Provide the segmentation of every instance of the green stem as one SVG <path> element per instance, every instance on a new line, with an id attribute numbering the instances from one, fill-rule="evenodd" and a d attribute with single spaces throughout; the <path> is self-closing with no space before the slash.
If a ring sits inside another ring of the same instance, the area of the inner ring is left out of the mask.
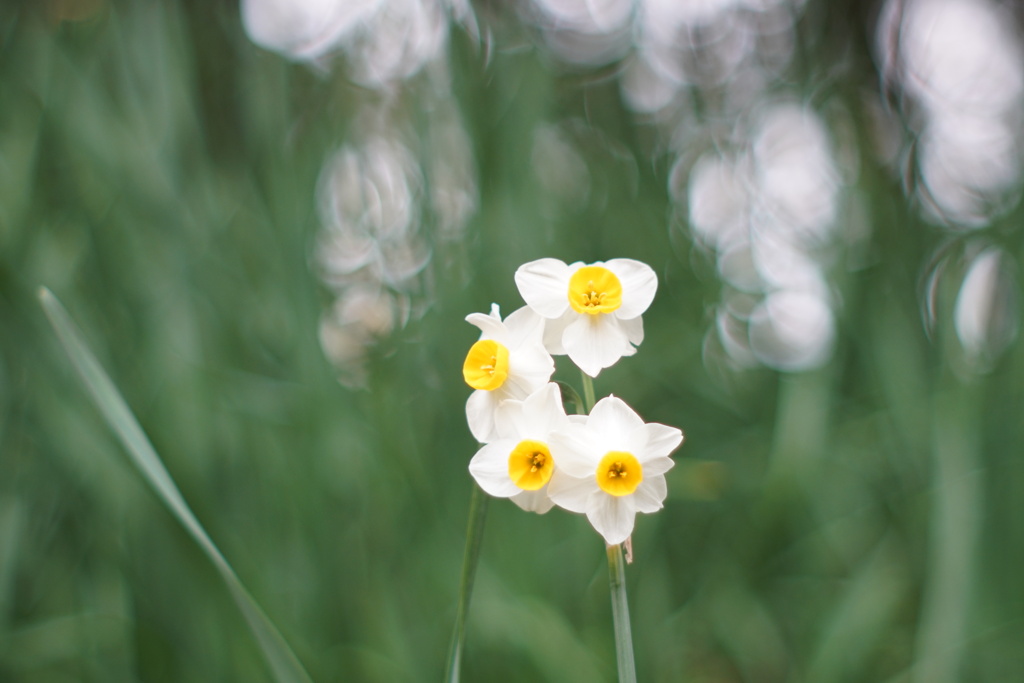
<path id="1" fill-rule="evenodd" d="M 592 378 L 584 372 L 581 371 L 582 383 L 584 392 L 584 396 L 586 413 L 589 414 L 596 402 L 595 399 L 595 393 Z"/>
<path id="2" fill-rule="evenodd" d="M 609 568 L 610 589 L 615 636 L 618 677 L 620 683 L 636 683 L 635 663 L 632 642 L 626 586 L 623 555 L 621 543 L 613 546 L 607 546 L 607 553 Z"/>
<path id="3" fill-rule="evenodd" d="M 959 385 L 953 380 L 934 396 L 933 459 L 929 553 L 916 646 L 915 678 L 932 683 L 951 683 L 962 680 L 970 615 L 977 573 L 978 536 L 981 528 L 984 496 L 981 455 L 979 416 L 981 402 L 977 387 Z"/>
<path id="4" fill-rule="evenodd" d="M 456 683 L 460 678 L 461 657 L 465 638 L 465 624 L 481 548 L 489 498 L 474 481 L 467 526 L 466 543 L 461 574 L 460 587 L 455 624 L 452 636 L 445 676 L 444 680 L 448 683 Z"/>

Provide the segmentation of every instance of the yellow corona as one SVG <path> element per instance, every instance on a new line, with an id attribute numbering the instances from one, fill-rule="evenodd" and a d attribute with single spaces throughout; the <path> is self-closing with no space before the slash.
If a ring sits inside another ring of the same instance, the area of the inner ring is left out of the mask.
<path id="1" fill-rule="evenodd" d="M 554 461 L 546 444 L 542 442 L 530 440 L 522 440 L 513 450 L 509 457 L 508 464 L 508 470 L 510 478 L 520 489 L 531 491 L 538 490 L 548 483 L 554 470 Z"/>
<path id="2" fill-rule="evenodd" d="M 473 344 L 466 357 L 463 368 L 463 375 L 467 384 L 474 389 L 492 391 L 502 386 L 507 378 L 509 370 L 509 350 L 503 345 L 493 340 L 480 340 Z"/>
<path id="3" fill-rule="evenodd" d="M 610 313 L 618 309 L 622 303 L 622 287 L 619 278 L 612 272 L 606 268 L 599 266 L 582 266 L 570 277 L 568 296 L 571 308 L 578 313 L 593 315 Z"/>
<path id="4" fill-rule="evenodd" d="M 635 456 L 630 453 L 621 451 L 610 451 L 603 457 L 598 466 L 596 476 L 598 486 L 604 491 L 616 497 L 632 494 L 643 480 L 643 473 L 641 465 Z"/>

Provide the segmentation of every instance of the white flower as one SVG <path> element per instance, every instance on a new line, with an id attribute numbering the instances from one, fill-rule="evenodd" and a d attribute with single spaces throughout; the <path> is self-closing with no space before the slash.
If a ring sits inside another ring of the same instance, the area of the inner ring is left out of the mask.
<path id="1" fill-rule="evenodd" d="M 241 10 L 244 29 L 252 41 L 261 47 L 278 52 L 291 59 L 298 61 L 313 61 L 332 51 L 356 29 L 377 11 L 382 0 L 363 0 L 359 2 L 347 2 L 343 0 L 242 0 Z"/>
<path id="2" fill-rule="evenodd" d="M 547 512 L 553 505 L 547 494 L 548 483 L 556 469 L 556 460 L 550 441 L 552 432 L 567 428 L 570 422 L 564 411 L 558 385 L 549 383 L 522 401 L 511 399 L 502 404 L 503 409 L 496 418 L 496 438 L 482 447 L 470 461 L 469 470 L 481 488 L 491 496 L 509 498 L 524 510 L 542 513 Z"/>
<path id="3" fill-rule="evenodd" d="M 667 494 L 667 485 L 664 475 L 674 464 L 668 455 L 682 443 L 683 435 L 679 429 L 656 423 L 646 423 L 620 399 L 609 395 L 597 403 L 585 422 L 571 422 L 566 429 L 551 435 L 551 446 L 558 454 L 558 466 L 548 488 L 548 494 L 555 504 L 574 512 L 585 513 L 596 530 L 612 545 L 624 542 L 632 534 L 636 512 L 651 513 L 660 509 Z"/>
<path id="4" fill-rule="evenodd" d="M 642 313 L 651 305 L 657 286 L 657 278 L 650 266 L 631 259 L 618 259 L 586 265 L 580 262 L 568 265 L 557 259 L 545 258 L 524 264 L 516 271 L 515 280 L 521 294 L 529 307 L 548 320 L 544 337 L 549 352 L 556 355 L 565 354 L 588 375 L 596 377 L 601 369 L 611 366 L 622 357 L 632 355 L 643 339 Z"/>
<path id="5" fill-rule="evenodd" d="M 502 402 L 508 399 L 524 399 L 547 383 L 554 371 L 554 362 L 542 343 L 544 321 L 527 307 L 520 308 L 502 321 L 498 306 L 493 303 L 490 315 L 479 313 L 470 314 L 465 320 L 481 329 L 480 339 L 471 347 L 464 362 L 463 375 L 467 384 L 476 390 L 468 399 L 466 409 L 468 425 L 474 437 L 481 442 L 491 441 L 495 436 L 495 415 L 502 410 Z"/>

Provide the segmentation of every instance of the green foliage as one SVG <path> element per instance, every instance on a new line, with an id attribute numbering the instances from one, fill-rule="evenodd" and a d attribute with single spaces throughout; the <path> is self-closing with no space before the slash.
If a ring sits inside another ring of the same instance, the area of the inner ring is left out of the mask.
<path id="1" fill-rule="evenodd" d="M 40 290 L 40 301 L 73 365 L 111 429 L 115 432 L 137 468 L 150 486 L 208 557 L 221 576 L 260 645 L 276 679 L 282 683 L 309 681 L 308 676 L 290 649 L 239 580 L 233 570 L 197 520 L 128 407 L 92 354 L 82 342 L 80 334 L 64 309 L 48 289 Z"/>

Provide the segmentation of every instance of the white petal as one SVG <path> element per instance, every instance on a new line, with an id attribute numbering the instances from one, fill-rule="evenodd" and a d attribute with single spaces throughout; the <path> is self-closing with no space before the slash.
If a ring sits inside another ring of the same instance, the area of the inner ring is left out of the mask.
<path id="1" fill-rule="evenodd" d="M 556 475 L 559 470 L 573 477 L 593 479 L 596 487 L 595 475 L 598 463 L 606 451 L 600 442 L 596 441 L 591 430 L 586 425 L 569 421 L 564 428 L 553 432 L 550 436 L 548 444 L 556 463 Z"/>
<path id="2" fill-rule="evenodd" d="M 498 438 L 518 441 L 522 440 L 521 431 L 521 426 L 524 422 L 522 415 L 523 404 L 521 400 L 508 399 L 499 401 L 493 411 L 493 418 L 494 424 L 492 434 L 496 435 L 492 439 Z"/>
<path id="3" fill-rule="evenodd" d="M 467 423 L 472 434 L 477 441 L 483 443 L 493 440 L 496 436 L 494 425 L 494 414 L 498 405 L 492 392 L 481 390 L 475 390 L 467 400 L 466 409 Z"/>
<path id="4" fill-rule="evenodd" d="M 635 510 L 632 496 L 615 497 L 602 492 L 599 496 L 594 496 L 587 511 L 588 518 L 593 526 L 604 538 L 607 544 L 614 545 L 624 542 L 632 533 L 635 519 Z"/>
<path id="5" fill-rule="evenodd" d="M 469 465 L 469 471 L 482 489 L 492 496 L 505 498 L 516 494 L 522 490 L 511 480 L 508 471 L 508 456 L 517 444 L 511 441 L 500 440 L 484 446 L 472 458 Z"/>
<path id="6" fill-rule="evenodd" d="M 646 477 L 662 475 L 670 470 L 676 464 L 670 457 L 659 457 L 643 462 L 642 464 L 644 477 Z"/>
<path id="7" fill-rule="evenodd" d="M 632 496 L 636 510 L 643 513 L 652 513 L 660 510 L 667 495 L 667 484 L 664 476 L 647 477 L 647 472 L 645 467 L 645 477 Z"/>
<path id="8" fill-rule="evenodd" d="M 506 328 L 499 318 L 497 319 L 491 315 L 480 313 L 473 313 L 466 316 L 465 320 L 471 324 L 479 328 L 482 332 L 480 339 L 494 339 L 499 341 L 504 344 L 508 338 L 508 333 Z"/>
<path id="9" fill-rule="evenodd" d="M 505 382 L 498 388 L 489 392 L 496 396 L 498 403 L 507 400 L 524 400 L 535 388 L 529 377 L 515 374 L 511 370 L 512 362 L 510 357 L 510 372 Z"/>
<path id="10" fill-rule="evenodd" d="M 570 276 L 570 267 L 559 259 L 544 258 L 521 265 L 515 273 L 515 281 L 521 295 L 528 306 L 545 318 L 557 318 L 569 307 L 568 292 L 568 284 Z"/>
<path id="11" fill-rule="evenodd" d="M 628 320 L 619 319 L 619 323 L 620 327 L 625 333 L 629 342 L 635 346 L 639 346 L 643 342 L 644 334 L 643 322 L 642 317 L 638 316 Z"/>
<path id="12" fill-rule="evenodd" d="M 521 433 L 528 435 L 523 438 L 533 438 L 547 442 L 552 431 L 568 426 L 568 420 L 563 407 L 560 390 L 555 383 L 547 383 L 544 387 L 530 395 L 523 403 Z"/>
<path id="13" fill-rule="evenodd" d="M 647 264 L 631 259 L 613 259 L 603 264 L 619 278 L 623 288 L 622 305 L 614 312 L 616 316 L 622 319 L 631 319 L 639 316 L 646 311 L 652 302 L 657 289 L 657 277 L 654 271 Z"/>
<path id="14" fill-rule="evenodd" d="M 621 450 L 635 455 L 640 462 L 643 463 L 648 439 L 648 435 L 642 424 L 640 427 L 632 429 L 624 437 L 620 435 L 616 436 L 614 450 Z"/>
<path id="15" fill-rule="evenodd" d="M 564 332 L 568 325 L 577 320 L 581 316 L 570 308 L 565 311 L 560 317 L 546 320 L 543 337 L 543 343 L 548 352 L 552 355 L 564 355 L 567 353 L 564 347 L 562 340 Z"/>
<path id="16" fill-rule="evenodd" d="M 525 511 L 543 514 L 549 511 L 554 505 L 547 492 L 547 487 L 534 491 L 522 491 L 510 498 L 515 504 Z"/>
<path id="17" fill-rule="evenodd" d="M 563 344 L 570 358 L 579 368 L 592 377 L 596 377 L 603 368 L 610 367 L 624 355 L 632 354 L 633 350 L 624 331 L 619 327 L 618 320 L 612 315 L 584 315 L 580 316 L 566 328 L 562 338 Z"/>
<path id="18" fill-rule="evenodd" d="M 555 504 L 572 512 L 582 513 L 587 511 L 587 503 L 592 493 L 599 491 L 594 477 L 582 478 L 571 477 L 563 471 L 556 469 L 547 487 L 547 494 Z"/>
<path id="19" fill-rule="evenodd" d="M 509 374 L 505 384 L 509 384 L 510 396 L 517 398 L 523 398 L 544 386 L 555 371 L 555 364 L 550 355 L 539 342 L 535 345 L 525 345 L 511 352 L 509 358 Z"/>
<path id="20" fill-rule="evenodd" d="M 663 457 L 667 456 L 680 446 L 683 440 L 683 434 L 679 429 L 658 423 L 650 423 L 643 426 L 643 430 L 646 434 L 646 444 L 643 454 L 635 454 L 642 463 L 650 459 Z"/>
<path id="21" fill-rule="evenodd" d="M 525 399 L 504 401 L 500 405 L 499 414 L 496 418 L 496 427 L 502 437 L 513 438 L 517 440 L 529 439 L 544 440 L 537 437 L 539 431 L 534 421 L 527 415 Z"/>
<path id="22" fill-rule="evenodd" d="M 631 434 L 644 427 L 643 419 L 623 401 L 617 397 L 610 395 L 598 401 L 591 412 L 588 424 L 595 433 L 600 434 L 601 442 L 607 445 L 607 450 L 612 450 L 634 448 L 634 441 L 630 439 Z M 639 458 L 640 454 L 635 454 Z"/>
<path id="23" fill-rule="evenodd" d="M 505 319 L 504 324 L 507 330 L 510 350 L 514 350 L 526 344 L 542 346 L 545 320 L 528 306 L 523 306 L 512 313 Z"/>

